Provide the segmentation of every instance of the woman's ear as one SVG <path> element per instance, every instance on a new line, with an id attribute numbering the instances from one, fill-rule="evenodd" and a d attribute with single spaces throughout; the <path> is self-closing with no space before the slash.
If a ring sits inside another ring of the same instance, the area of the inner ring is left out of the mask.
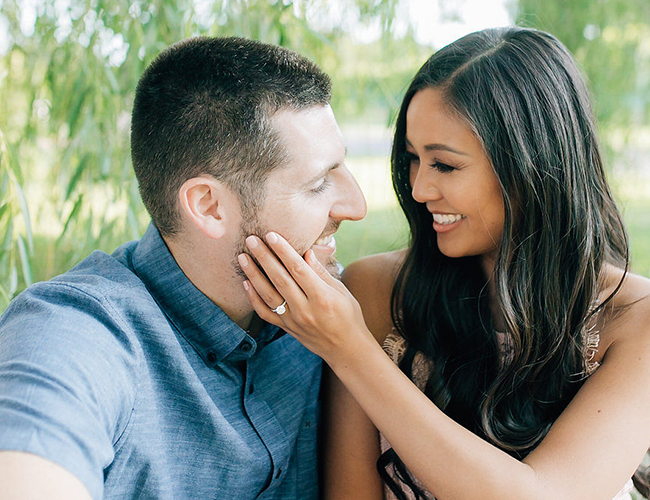
<path id="1" fill-rule="evenodd" d="M 240 213 L 239 204 L 237 195 L 221 182 L 209 176 L 199 176 L 187 180 L 181 187 L 178 194 L 178 199 L 181 211 L 193 225 L 211 239 L 218 239 L 228 232 L 228 228 Z"/>

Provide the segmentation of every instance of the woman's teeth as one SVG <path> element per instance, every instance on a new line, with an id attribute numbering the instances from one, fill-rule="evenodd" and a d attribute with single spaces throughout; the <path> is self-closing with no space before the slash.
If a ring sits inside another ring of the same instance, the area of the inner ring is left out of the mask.
<path id="1" fill-rule="evenodd" d="M 443 214 L 433 213 L 433 218 L 434 222 L 445 225 L 454 223 L 462 219 L 464 217 L 460 214 Z"/>

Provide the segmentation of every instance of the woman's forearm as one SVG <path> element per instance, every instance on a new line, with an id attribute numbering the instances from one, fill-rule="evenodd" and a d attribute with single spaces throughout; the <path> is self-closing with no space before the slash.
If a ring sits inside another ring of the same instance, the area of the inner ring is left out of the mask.
<path id="1" fill-rule="evenodd" d="M 560 498 L 544 489 L 531 467 L 513 458 L 457 424 L 445 415 L 414 385 L 384 353 L 377 343 L 371 340 L 357 344 L 358 353 L 349 348 L 346 354 L 326 361 L 411 471 L 437 498 L 444 500 L 478 498 L 487 499 Z M 363 334 L 354 338 L 368 338 Z"/>
<path id="2" fill-rule="evenodd" d="M 311 350 L 323 358 L 417 478 L 440 500 L 495 499 L 611 499 L 635 471 L 650 441 L 648 418 L 650 414 L 650 335 L 645 334 L 650 317 L 642 307 L 623 324 L 618 320 L 608 333 L 618 340 L 608 347 L 602 362 L 555 421 L 541 443 L 521 462 L 462 427 L 444 414 L 412 383 L 386 355 L 366 326 L 363 312 L 348 290 L 328 274 L 309 251 L 305 262 L 286 241 L 278 237 L 272 253 L 259 241 L 253 251 L 258 260 L 274 277 L 275 289 L 246 256 L 241 264 L 254 286 L 246 286 L 249 298 L 260 318 L 284 328 Z M 287 301 L 289 313 L 277 315 L 271 307 Z"/>

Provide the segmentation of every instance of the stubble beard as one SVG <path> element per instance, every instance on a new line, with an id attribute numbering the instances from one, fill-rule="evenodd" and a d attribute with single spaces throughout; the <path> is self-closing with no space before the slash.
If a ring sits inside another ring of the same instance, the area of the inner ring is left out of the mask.
<path id="1" fill-rule="evenodd" d="M 239 264 L 237 257 L 243 253 L 249 255 L 258 266 L 261 272 L 268 278 L 264 270 L 250 252 L 245 242 L 246 238 L 251 235 L 255 235 L 264 241 L 264 237 L 270 230 L 256 222 L 242 222 L 239 240 L 236 247 L 234 256 L 232 260 L 232 264 L 237 276 L 243 280 L 247 279 L 246 275 Z M 327 258 L 327 262 L 323 263 L 321 262 L 330 274 L 338 280 L 340 277 L 341 266 L 336 258 L 336 252 Z M 288 243 L 302 256 L 312 247 L 305 248 L 303 251 L 294 240 L 287 239 Z M 332 229 L 334 233 L 339 225 L 337 222 Z"/>

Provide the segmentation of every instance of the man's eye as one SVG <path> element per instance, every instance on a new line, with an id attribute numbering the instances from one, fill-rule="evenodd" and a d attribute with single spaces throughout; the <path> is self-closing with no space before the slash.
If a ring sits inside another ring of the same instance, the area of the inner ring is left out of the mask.
<path id="1" fill-rule="evenodd" d="M 455 168 L 446 164 L 439 162 L 435 162 L 435 163 L 428 165 L 431 167 L 436 169 L 441 173 L 447 173 L 451 172 L 456 169 Z"/>
<path id="2" fill-rule="evenodd" d="M 329 187 L 330 183 L 329 179 L 325 178 L 324 178 L 320 184 L 316 187 L 310 190 L 311 193 L 314 194 L 322 193 L 323 192 Z"/>

